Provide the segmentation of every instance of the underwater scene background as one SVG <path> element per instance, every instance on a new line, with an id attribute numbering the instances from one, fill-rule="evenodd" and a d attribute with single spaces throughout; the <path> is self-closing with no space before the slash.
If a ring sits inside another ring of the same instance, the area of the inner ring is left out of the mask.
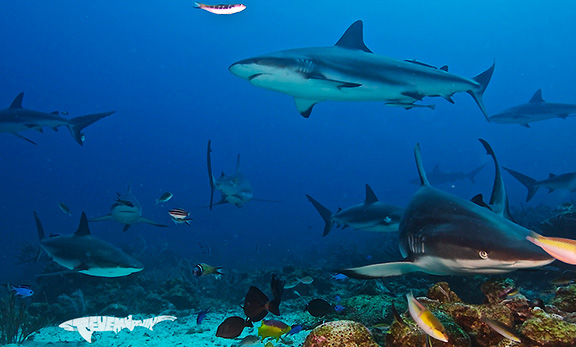
<path id="1" fill-rule="evenodd" d="M 240 343 L 214 337 L 215 328 L 241 304 L 250 285 L 268 292 L 272 273 L 284 280 L 312 276 L 313 283 L 284 290 L 281 320 L 291 313 L 289 324 L 317 325 L 324 320 L 303 312 L 305 304 L 318 296 L 332 302 L 338 294 L 349 314 L 326 320 L 351 319 L 370 326 L 394 322 L 390 311 L 384 310 L 394 297 L 402 314 L 407 310 L 403 296 L 410 290 L 421 296 L 435 283 L 444 281 L 450 284 L 448 300 L 429 295 L 430 300 L 452 303 L 450 288 L 468 304 L 487 304 L 483 282 L 521 289 L 527 301 L 561 302 L 551 282 L 574 268 L 555 262 L 553 270 L 488 276 L 436 276 L 418 273 L 378 280 L 333 280 L 339 269 L 401 259 L 397 234 L 334 229 L 323 238 L 324 222 L 304 194 L 311 195 L 332 211 L 363 202 L 368 183 L 380 201 L 405 207 L 419 187 L 410 181 L 418 179 L 412 150 L 420 142 L 428 172 L 436 166 L 447 172 L 467 172 L 486 164 L 473 181 L 466 179 L 435 185 L 439 189 L 467 200 L 479 193 L 489 197 L 494 179 L 493 163 L 477 138 L 486 139 L 495 150 L 500 164 L 539 179 L 575 171 L 574 118 L 553 119 L 525 126 L 488 123 L 472 98 L 464 93 L 453 95 L 454 105 L 441 98 L 425 98 L 424 103 L 436 105 L 435 109 L 388 107 L 381 102 L 321 102 L 308 119 L 299 115 L 291 96 L 258 88 L 230 73 L 228 66 L 241 59 L 292 48 L 332 46 L 355 20 L 364 21 L 364 43 L 376 54 L 399 59 L 414 59 L 436 66 L 448 65 L 451 73 L 472 78 L 496 63 L 495 72 L 483 97 L 489 115 L 528 101 L 539 88 L 546 102 L 576 103 L 576 39 L 574 35 L 575 2 L 502 1 L 361 1 L 245 1 L 246 10 L 233 15 L 216 15 L 195 8 L 192 1 L 3 1 L 0 5 L 0 106 L 6 109 L 21 91 L 24 108 L 77 116 L 108 111 L 116 112 L 86 128 L 84 146 L 77 145 L 65 129 L 21 132 L 37 146 L 8 133 L 0 133 L 0 196 L 4 197 L 0 209 L 0 281 L 5 284 L 6 301 L 13 293 L 10 286 L 29 286 L 35 294 L 28 298 L 16 298 L 39 327 L 82 316 L 174 313 L 195 318 L 198 311 L 211 307 L 211 344 L 228 345 Z M 104 215 L 128 185 L 141 203 L 144 217 L 170 227 L 135 224 L 123 233 L 123 225 L 111 220 L 90 224 L 91 234 L 115 245 L 143 263 L 145 270 L 122 278 L 93 277 L 77 273 L 36 277 L 40 274 L 64 270 L 44 255 L 36 259 L 40 247 L 33 211 L 41 218 L 46 234 L 70 234 L 76 231 L 83 210 L 90 220 Z M 566 190 L 540 191 L 526 203 L 526 188 L 507 173 L 503 173 L 512 214 L 518 224 L 545 234 L 572 238 L 573 194 Z M 240 209 L 228 203 L 208 208 L 210 193 L 206 153 L 211 139 L 213 175 L 233 174 L 239 153 L 241 170 L 253 186 L 254 198 L 278 202 L 251 201 Z M 223 267 L 221 278 L 193 276 L 193 267 L 201 263 Z M 169 209 L 184 208 L 194 220 L 189 225 L 172 223 Z M 506 339 L 497 334 L 484 342 L 478 333 L 467 345 L 495 345 Z M 576 339 L 559 342 L 522 342 L 518 345 L 570 346 Z M 154 202 L 166 191 L 175 196 L 164 204 Z M 59 201 L 70 207 L 71 217 L 59 210 Z M 462 345 L 451 339 L 447 344 L 433 339 L 432 345 Z M 288 344 L 289 338 L 272 342 L 276 345 Z M 406 340 L 386 345 L 412 345 Z M 387 338 L 375 336 L 382 346 Z"/>

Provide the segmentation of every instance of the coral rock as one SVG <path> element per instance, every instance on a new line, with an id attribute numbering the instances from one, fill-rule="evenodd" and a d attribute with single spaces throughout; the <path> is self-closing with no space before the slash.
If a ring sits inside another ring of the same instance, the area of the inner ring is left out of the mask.
<path id="1" fill-rule="evenodd" d="M 378 347 L 378 344 L 374 340 L 369 330 L 362 324 L 352 321 L 343 320 L 325 323 L 315 328 L 306 338 L 303 347 Z"/>
<path id="2" fill-rule="evenodd" d="M 563 311 L 568 312 L 576 312 L 576 284 L 572 284 L 564 287 L 559 287 L 556 292 L 555 296 L 550 303 L 552 305 Z"/>
<path id="3" fill-rule="evenodd" d="M 532 345 L 542 347 L 571 347 L 576 346 L 576 324 L 563 321 L 559 316 L 553 314 L 549 314 L 538 308 L 533 309 L 533 316 L 522 324 L 520 331 L 524 341 L 529 340 Z"/>

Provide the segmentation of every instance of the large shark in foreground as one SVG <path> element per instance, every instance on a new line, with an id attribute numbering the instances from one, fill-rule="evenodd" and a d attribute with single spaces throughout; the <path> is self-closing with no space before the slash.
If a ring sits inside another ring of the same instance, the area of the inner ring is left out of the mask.
<path id="1" fill-rule="evenodd" d="M 42 247 L 53 260 L 60 265 L 70 270 L 88 275 L 102 277 L 119 277 L 143 270 L 143 265 L 135 259 L 116 247 L 106 242 L 91 235 L 85 213 L 83 211 L 78 229 L 74 234 L 55 236 L 46 239 L 40 219 L 35 212 L 34 215 Z"/>
<path id="2" fill-rule="evenodd" d="M 489 117 L 490 122 L 506 124 L 519 124 L 526 127 L 530 127 L 529 123 L 556 118 L 560 118 L 564 119 L 571 115 L 576 114 L 576 104 L 554 103 L 546 102 L 542 97 L 542 90 L 538 89 L 528 103 L 522 104 L 508 109 L 504 111 Z"/>
<path id="3" fill-rule="evenodd" d="M 506 170 L 515 178 L 528 189 L 526 201 L 530 201 L 536 193 L 540 187 L 545 187 L 551 192 L 558 189 L 567 190 L 571 192 L 576 192 L 576 172 L 566 173 L 557 175 L 550 173 L 548 178 L 539 181 L 516 171 L 507 168 L 503 168 Z"/>
<path id="4" fill-rule="evenodd" d="M 140 203 L 132 193 L 131 190 L 131 185 L 128 185 L 127 193 L 123 194 L 117 193 L 116 201 L 112 204 L 110 214 L 90 220 L 92 222 L 107 220 L 114 220 L 125 225 L 123 230 L 127 231 L 132 224 L 141 223 L 145 223 L 160 227 L 167 227 L 167 225 L 160 224 L 143 217 L 142 216 L 142 209 Z"/>
<path id="5" fill-rule="evenodd" d="M 60 117 L 58 110 L 50 113 L 26 109 L 22 107 L 23 91 L 14 100 L 8 109 L 0 110 L 0 132 L 11 133 L 20 138 L 33 144 L 37 143 L 17 133 L 19 132 L 32 129 L 42 132 L 44 127 L 52 128 L 54 131 L 58 131 L 58 127 L 62 126 L 66 126 L 77 143 L 83 145 L 85 138 L 82 130 L 86 127 L 97 121 L 114 113 L 114 111 L 81 116 L 74 118 L 68 119 Z"/>
<path id="6" fill-rule="evenodd" d="M 487 119 L 488 117 L 482 97 L 493 73 L 494 65 L 474 78 L 466 78 L 449 73 L 446 66 L 439 68 L 414 60 L 400 60 L 374 54 L 367 48 L 363 41 L 363 21 L 355 21 L 334 46 L 285 50 L 239 61 L 231 65 L 229 69 L 234 75 L 247 80 L 253 85 L 294 96 L 297 108 L 302 116 L 309 117 L 315 104 L 322 101 L 381 101 L 393 106 L 399 106 L 407 109 L 422 106 L 414 103 L 426 97 L 440 96 L 453 103 L 451 96 L 459 92 L 467 92 L 473 97 Z"/>
<path id="7" fill-rule="evenodd" d="M 366 197 L 364 202 L 344 209 L 340 209 L 335 213 L 333 213 L 310 196 L 306 194 L 306 196 L 320 214 L 325 223 L 323 236 L 327 235 L 335 224 L 343 228 L 350 227 L 356 230 L 375 232 L 396 232 L 403 212 L 403 208 L 381 202 L 377 198 L 370 186 L 366 183 Z"/>
<path id="8" fill-rule="evenodd" d="M 480 206 L 470 201 L 459 198 L 434 188 L 429 183 L 423 168 L 419 145 L 414 150 L 421 181 L 421 186 L 414 196 L 406 209 L 399 226 L 399 235 L 400 251 L 405 258 L 403 261 L 377 264 L 342 270 L 342 273 L 355 278 L 375 278 L 393 276 L 419 271 L 436 275 L 494 274 L 509 272 L 520 269 L 540 267 L 551 263 L 555 259 L 525 239 L 531 232 L 502 216 L 502 210 L 497 213 L 487 206 Z M 505 207 L 502 191 L 496 195 L 499 201 L 494 201 L 494 205 L 501 209 Z"/>

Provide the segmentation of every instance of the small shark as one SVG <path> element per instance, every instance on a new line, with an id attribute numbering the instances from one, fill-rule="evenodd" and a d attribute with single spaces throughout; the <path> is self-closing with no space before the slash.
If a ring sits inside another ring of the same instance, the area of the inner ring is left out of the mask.
<path id="1" fill-rule="evenodd" d="M 550 173 L 548 178 L 543 180 L 539 181 L 513 170 L 503 167 L 507 171 L 516 179 L 528 189 L 526 201 L 530 201 L 541 186 L 549 189 L 549 193 L 559 189 L 567 190 L 571 192 L 576 192 L 576 172 L 561 174 L 557 175 Z"/>
<path id="2" fill-rule="evenodd" d="M 272 200 L 254 199 L 251 185 L 247 178 L 239 171 L 240 163 L 240 156 L 238 153 L 235 172 L 231 175 L 226 175 L 222 172 L 220 178 L 215 178 L 212 173 L 211 156 L 211 140 L 209 140 L 207 150 L 207 165 L 210 183 L 211 195 L 209 207 L 211 211 L 213 205 L 218 205 L 228 203 L 241 207 L 252 200 L 256 201 L 271 202 L 278 202 L 280 201 Z M 219 190 L 222 194 L 221 200 L 215 203 L 213 201 L 214 189 Z"/>
<path id="3" fill-rule="evenodd" d="M 493 73 L 494 65 L 474 78 L 466 78 L 449 73 L 447 66 L 438 68 L 416 60 L 400 60 L 377 55 L 367 48 L 363 40 L 363 23 L 359 20 L 352 24 L 334 46 L 294 49 L 281 51 L 238 61 L 228 68 L 234 75 L 247 80 L 255 86 L 294 96 L 297 109 L 302 116 L 309 117 L 315 104 L 322 101 L 382 101 L 391 106 L 399 106 L 408 109 L 415 107 L 433 107 L 429 105 L 418 105 L 414 103 L 426 97 L 441 96 L 453 104 L 452 95 L 458 92 L 468 92 L 474 99 L 487 119 L 488 117 L 482 97 Z"/>
<path id="4" fill-rule="evenodd" d="M 403 212 L 402 208 L 380 202 L 371 188 L 367 183 L 366 185 L 366 200 L 361 204 L 356 205 L 343 209 L 339 208 L 337 212 L 333 213 L 310 196 L 306 194 L 306 196 L 320 214 L 325 223 L 323 236 L 328 235 L 334 225 L 344 228 L 349 227 L 356 230 L 375 232 L 396 232 Z"/>
<path id="5" fill-rule="evenodd" d="M 571 115 L 576 114 L 576 104 L 553 103 L 547 102 L 542 98 L 542 90 L 538 89 L 528 103 L 522 104 L 508 109 L 504 111 L 489 117 L 490 122 L 505 124 L 519 124 L 525 127 L 530 127 L 529 123 L 556 118 L 560 118 L 564 119 Z"/>
<path id="6" fill-rule="evenodd" d="M 58 131 L 58 127 L 62 126 L 66 126 L 77 143 L 83 145 L 85 137 L 81 130 L 97 121 L 114 113 L 114 111 L 81 116 L 69 119 L 59 117 L 60 112 L 56 111 L 49 113 L 22 108 L 22 101 L 24 93 L 23 92 L 18 95 L 7 109 L 0 110 L 0 132 L 12 133 L 14 135 L 33 144 L 37 143 L 19 134 L 17 132 L 33 129 L 43 133 L 43 127 L 51 127 L 54 131 Z"/>
<path id="7" fill-rule="evenodd" d="M 70 270 L 92 276 L 105 277 L 117 277 L 126 276 L 139 271 L 143 270 L 143 265 L 138 261 L 127 254 L 118 248 L 106 242 L 91 235 L 86 215 L 83 211 L 77 231 L 73 234 L 64 235 L 45 238 L 44 230 L 39 217 L 35 211 L 34 216 L 36 222 L 38 233 L 42 247 L 53 260 L 60 265 Z"/>
<path id="8" fill-rule="evenodd" d="M 427 179 L 422 163 L 420 148 L 418 144 L 414 152 L 421 181 L 421 185 L 406 209 L 400 223 L 399 230 L 400 250 L 405 259 L 399 262 L 384 263 L 346 269 L 340 272 L 350 277 L 359 278 L 376 278 L 400 275 L 418 271 L 436 275 L 493 274 L 509 272 L 520 269 L 540 267 L 552 263 L 554 259 L 525 238 L 531 232 L 487 208 L 449 194 L 432 187 Z"/>
<path id="9" fill-rule="evenodd" d="M 107 215 L 90 220 L 90 222 L 94 222 L 106 220 L 115 220 L 125 225 L 123 231 L 127 231 L 132 224 L 139 223 L 145 223 L 160 227 L 167 227 L 167 225 L 160 224 L 152 221 L 146 218 L 142 217 L 142 209 L 140 203 L 132 193 L 131 190 L 131 186 L 129 183 L 127 191 L 125 194 L 117 193 L 118 197 L 111 207 L 111 212 Z"/>
<path id="10" fill-rule="evenodd" d="M 457 182 L 456 181 L 468 179 L 470 182 L 475 183 L 475 176 L 483 169 L 485 165 L 480 166 L 477 168 L 469 172 L 446 172 L 441 170 L 438 163 L 433 169 L 433 170 L 428 176 L 429 182 L 434 185 Z M 420 184 L 420 179 L 418 178 L 410 181 L 410 183 L 415 184 Z"/>

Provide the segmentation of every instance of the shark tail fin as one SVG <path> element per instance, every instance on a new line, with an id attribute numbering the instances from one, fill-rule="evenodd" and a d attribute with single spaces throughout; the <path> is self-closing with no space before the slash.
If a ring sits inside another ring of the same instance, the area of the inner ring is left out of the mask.
<path id="1" fill-rule="evenodd" d="M 488 115 L 488 114 L 483 101 L 483 95 L 490 81 L 494 71 L 495 63 L 493 63 L 492 66 L 485 71 L 478 75 L 472 79 L 479 84 L 479 88 L 469 90 L 468 92 L 474 99 L 480 108 L 482 112 L 488 121 L 490 121 Z"/>
<path id="2" fill-rule="evenodd" d="M 425 170 L 423 166 L 420 144 L 419 143 L 415 145 L 414 152 L 417 167 L 421 184 L 422 185 L 424 185 L 429 186 L 430 184 L 427 178 Z"/>
<path id="3" fill-rule="evenodd" d="M 361 267 L 351 268 L 340 270 L 338 272 L 355 279 L 373 279 L 386 277 L 403 275 L 404 274 L 419 271 L 424 271 L 419 266 L 412 262 L 408 261 L 401 261 L 399 262 L 395 262 L 375 264 Z"/>
<path id="4" fill-rule="evenodd" d="M 211 193 L 210 194 L 210 202 L 209 207 L 211 211 L 212 209 L 213 204 L 214 186 L 214 177 L 212 172 L 211 159 L 211 151 L 212 153 L 211 146 L 211 140 L 208 141 L 207 150 L 207 167 L 209 176 Z"/>
<path id="5" fill-rule="evenodd" d="M 74 118 L 70 119 L 68 125 L 67 125 L 70 132 L 73 137 L 78 144 L 83 145 L 84 139 L 84 135 L 82 132 L 83 129 L 97 121 L 114 113 L 115 111 L 107 112 L 81 116 Z"/>
<path id="6" fill-rule="evenodd" d="M 307 194 L 306 195 L 306 196 L 316 209 L 318 211 L 325 223 L 324 231 L 323 232 L 323 236 L 327 236 L 331 230 L 333 226 L 334 223 L 331 218 L 333 213 L 317 201 Z"/>
<path id="7" fill-rule="evenodd" d="M 537 191 L 539 187 L 537 183 L 538 183 L 538 181 L 525 175 L 513 170 L 507 168 L 503 168 L 507 171 L 516 179 L 528 189 L 528 192 L 526 200 L 527 202 L 531 200 Z"/>

